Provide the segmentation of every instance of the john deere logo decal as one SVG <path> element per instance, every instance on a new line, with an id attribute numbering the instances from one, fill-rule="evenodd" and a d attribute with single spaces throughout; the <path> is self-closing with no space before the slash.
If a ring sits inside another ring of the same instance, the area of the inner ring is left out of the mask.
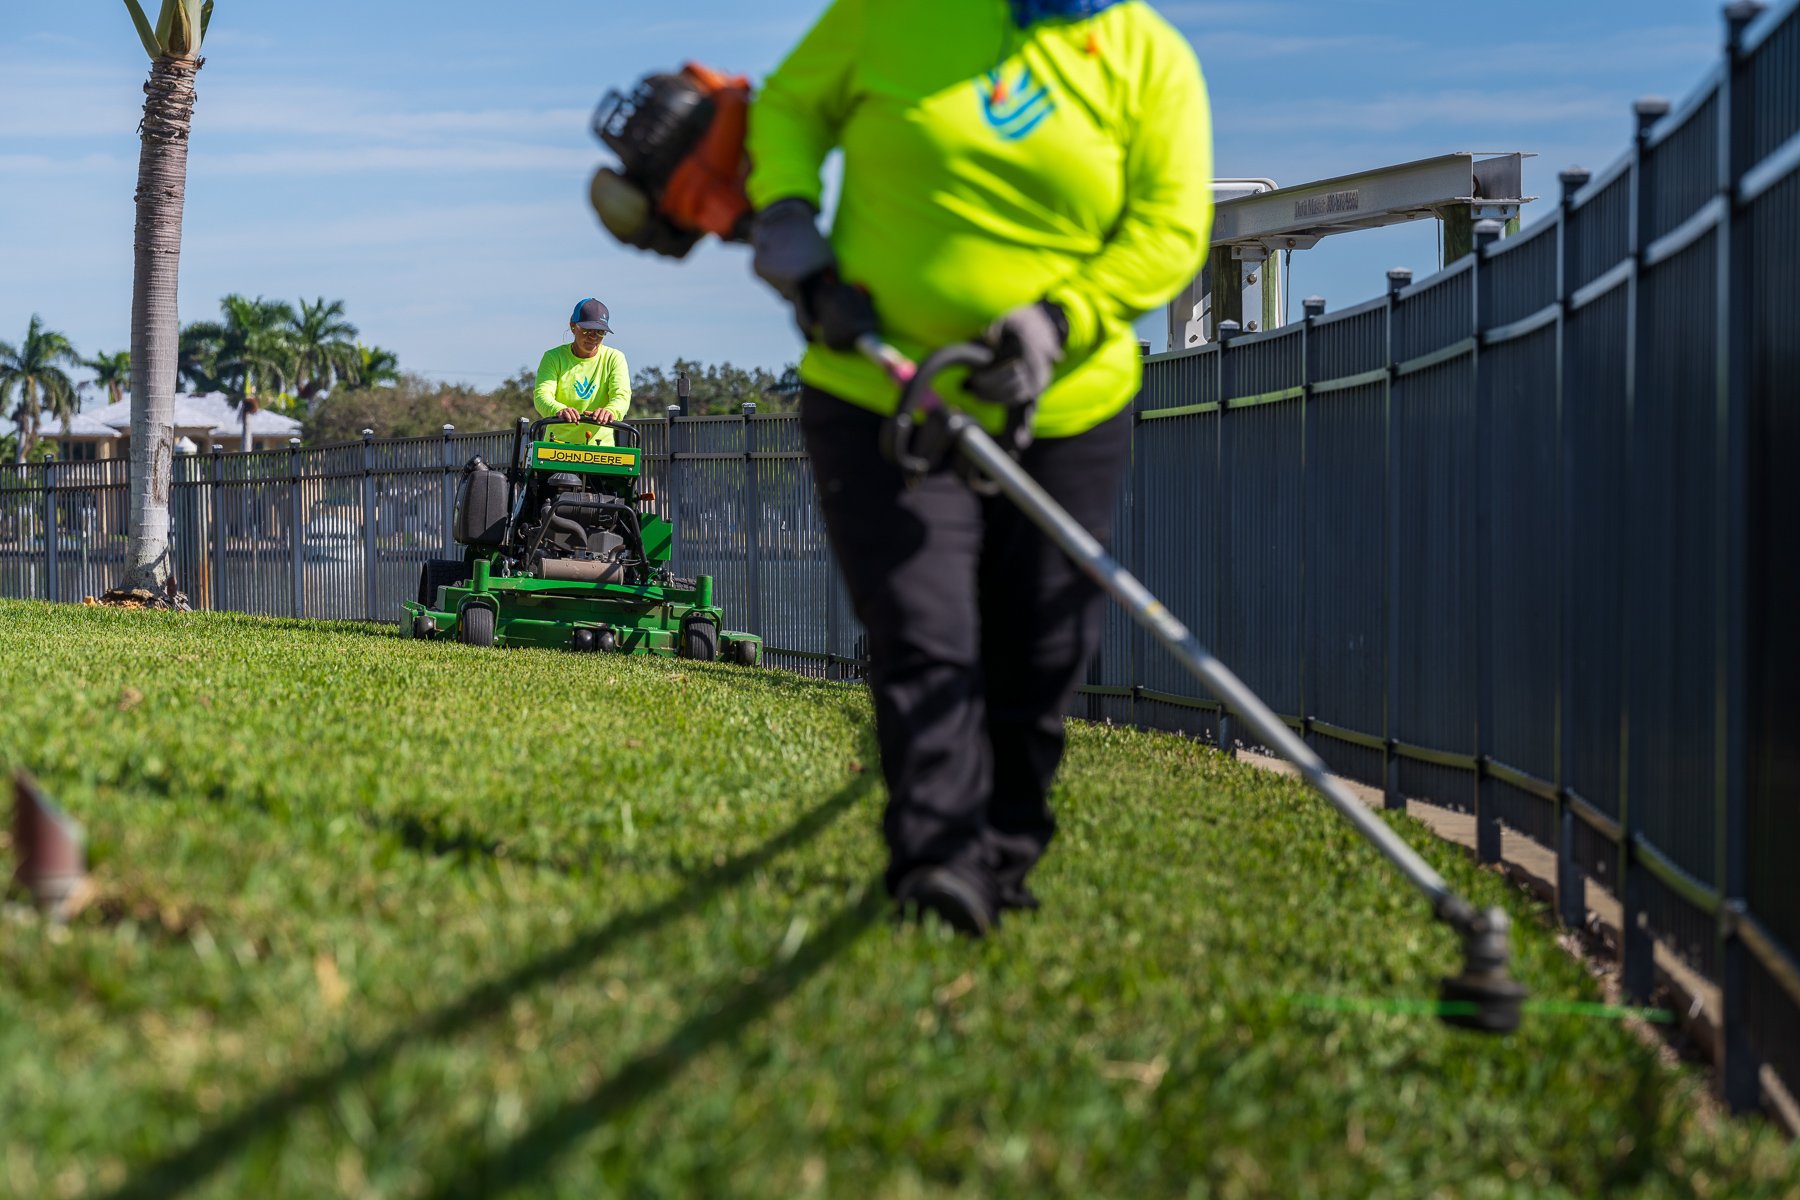
<path id="1" fill-rule="evenodd" d="M 1029 66 L 1021 66 L 1015 79 L 1009 82 L 999 68 L 988 72 L 983 80 L 977 81 L 984 115 L 989 125 L 1003 138 L 1009 141 L 1018 141 L 1029 135 L 1043 120 L 1054 113 L 1056 105 L 1047 86 L 1037 82 Z"/>
<path id="2" fill-rule="evenodd" d="M 573 389 L 577 397 L 583 400 L 591 398 L 595 392 L 597 383 L 596 379 L 591 378 L 586 380 L 578 380 L 573 385 Z"/>
<path id="3" fill-rule="evenodd" d="M 536 448 L 536 462 L 541 463 L 559 463 L 601 466 L 634 466 L 636 459 L 632 453 L 624 451 L 598 451 L 546 446 Z"/>

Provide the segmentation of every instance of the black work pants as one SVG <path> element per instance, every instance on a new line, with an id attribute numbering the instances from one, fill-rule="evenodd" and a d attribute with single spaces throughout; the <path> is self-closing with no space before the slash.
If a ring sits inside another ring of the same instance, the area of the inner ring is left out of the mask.
<path id="1" fill-rule="evenodd" d="M 947 863 L 997 896 L 1020 883 L 1048 846 L 1056 826 L 1046 798 L 1064 749 L 1064 716 L 1099 640 L 1102 594 L 1008 499 L 979 497 L 949 468 L 934 471 L 911 489 L 879 449 L 880 416 L 809 386 L 801 399 L 801 419 L 828 533 L 859 618 L 867 629 L 872 690 L 883 773 L 890 796 L 883 825 L 891 856 L 886 879 L 891 891 L 916 866 Z M 1128 411 L 1079 436 L 1036 441 L 1021 457 L 1024 468 L 1091 533 L 1108 544 L 1120 482 L 1129 460 L 1130 420 Z"/>

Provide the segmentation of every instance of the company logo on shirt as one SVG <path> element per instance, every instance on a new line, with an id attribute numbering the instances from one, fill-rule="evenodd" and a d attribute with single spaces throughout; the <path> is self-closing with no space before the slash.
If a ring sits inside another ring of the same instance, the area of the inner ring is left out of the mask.
<path id="1" fill-rule="evenodd" d="M 1035 130 L 1041 122 L 1054 113 L 1056 105 L 1048 87 L 1036 80 L 1029 66 L 1020 66 L 1015 79 L 1008 81 L 1000 68 L 991 71 L 975 85 L 980 94 L 983 114 L 989 125 L 1003 138 L 1009 141 L 1019 141 Z"/>
<path id="2" fill-rule="evenodd" d="M 596 391 L 597 381 L 594 377 L 584 380 L 578 380 L 573 385 L 573 389 L 577 397 L 582 400 L 586 400 L 592 397 Z"/>

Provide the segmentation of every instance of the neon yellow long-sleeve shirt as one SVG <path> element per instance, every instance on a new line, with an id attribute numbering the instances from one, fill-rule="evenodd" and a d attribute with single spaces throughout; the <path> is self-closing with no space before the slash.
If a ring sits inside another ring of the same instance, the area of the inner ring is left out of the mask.
<path id="1" fill-rule="evenodd" d="M 551 416 L 566 407 L 583 413 L 609 409 L 617 420 L 628 416 L 631 400 L 630 375 L 625 356 L 617 349 L 602 344 L 596 357 L 585 359 L 578 357 L 567 343 L 548 350 L 539 361 L 533 396 L 534 406 L 540 415 Z M 548 440 L 583 444 L 614 445 L 612 431 L 590 424 L 560 423 L 547 426 Z"/>
<path id="2" fill-rule="evenodd" d="M 1035 430 L 1046 438 L 1080 433 L 1117 412 L 1136 391 L 1141 369 L 1132 320 L 1165 301 L 1200 272 L 1211 224 L 1211 130 L 1204 84 L 1193 52 L 1181 35 L 1142 0 L 1127 0 L 1085 20 L 1040 22 L 1022 31 L 1013 22 L 1007 0 L 837 0 L 767 81 L 752 105 L 750 198 L 759 208 L 794 195 L 819 204 L 821 166 L 833 147 L 844 150 L 843 189 L 830 237 L 844 278 L 870 290 L 885 337 L 910 355 L 976 336 L 996 317 L 1046 296 L 1063 308 L 1071 325 L 1067 356 L 1040 402 Z M 801 365 L 803 380 L 875 411 L 892 411 L 897 392 L 880 370 L 857 355 L 812 346 Z M 939 385 L 946 398 L 963 402 L 959 378 L 948 372 Z"/>

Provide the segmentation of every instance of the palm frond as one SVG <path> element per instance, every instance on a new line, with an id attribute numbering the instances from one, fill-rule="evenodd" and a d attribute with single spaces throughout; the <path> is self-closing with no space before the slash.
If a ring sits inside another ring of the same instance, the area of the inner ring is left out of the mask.
<path id="1" fill-rule="evenodd" d="M 123 0 L 143 45 L 152 60 L 160 57 L 162 53 L 161 46 L 155 29 L 144 13 L 138 0 Z"/>

